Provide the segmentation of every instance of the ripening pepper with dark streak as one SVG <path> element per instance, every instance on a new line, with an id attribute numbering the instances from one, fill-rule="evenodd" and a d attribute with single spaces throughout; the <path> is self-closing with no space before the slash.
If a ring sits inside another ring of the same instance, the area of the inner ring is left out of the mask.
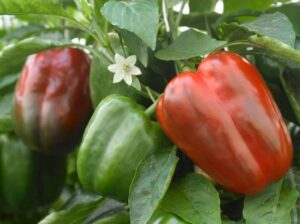
<path id="1" fill-rule="evenodd" d="M 168 136 L 201 168 L 218 183 L 235 192 L 245 194 L 253 194 L 261 190 L 270 183 L 279 179 L 286 173 L 290 166 L 292 158 L 292 144 L 286 126 L 270 92 L 256 68 L 249 62 L 242 57 L 232 52 L 217 52 L 207 56 L 199 65 L 197 72 L 186 72 L 179 75 L 170 81 L 158 103 L 157 110 L 158 120 Z"/>
<path id="2" fill-rule="evenodd" d="M 27 59 L 16 87 L 14 103 L 14 111 L 15 129 L 18 135 L 29 145 L 35 149 L 46 154 L 59 154 L 71 151 L 75 144 L 79 142 L 84 129 L 92 113 L 92 105 L 90 97 L 89 85 L 90 59 L 82 50 L 73 48 L 58 48 L 41 52 L 31 56 Z"/>

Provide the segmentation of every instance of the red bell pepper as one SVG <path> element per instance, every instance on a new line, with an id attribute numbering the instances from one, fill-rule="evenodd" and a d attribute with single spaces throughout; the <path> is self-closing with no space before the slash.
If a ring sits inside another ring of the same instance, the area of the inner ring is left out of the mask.
<path id="1" fill-rule="evenodd" d="M 92 112 L 92 106 L 89 89 L 90 58 L 82 50 L 73 48 L 61 48 L 44 51 L 31 56 L 27 59 L 16 87 L 14 107 L 14 112 L 16 132 L 24 141 L 37 150 L 49 154 L 64 153 L 70 151 L 79 140 L 84 129 Z"/>
<path id="2" fill-rule="evenodd" d="M 244 58 L 232 52 L 217 52 L 206 57 L 200 64 L 197 72 L 186 72 L 177 76 L 170 81 L 158 103 L 157 112 L 158 120 L 168 136 L 201 168 L 218 183 L 235 192 L 245 194 L 253 194 L 259 191 L 268 184 L 281 178 L 288 171 L 292 158 L 292 147 L 290 138 L 285 124 L 270 92 L 256 68 Z"/>

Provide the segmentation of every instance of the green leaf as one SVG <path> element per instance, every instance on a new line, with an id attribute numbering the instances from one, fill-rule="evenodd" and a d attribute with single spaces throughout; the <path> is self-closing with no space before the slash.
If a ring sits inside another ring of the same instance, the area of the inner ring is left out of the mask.
<path id="1" fill-rule="evenodd" d="M 184 0 L 167 0 L 167 1 L 168 8 L 171 8 L 177 4 L 183 1 Z"/>
<path id="2" fill-rule="evenodd" d="M 102 204 L 102 197 L 98 197 L 94 196 L 95 197 L 89 197 L 84 201 L 80 202 L 68 209 L 51 213 L 38 223 L 41 224 L 63 224 L 70 223 L 68 224 L 75 223 L 84 223 L 84 222 L 94 210 L 98 207 L 101 202 Z"/>
<path id="3" fill-rule="evenodd" d="M 109 34 L 108 32 L 108 39 L 111 47 L 114 53 L 118 53 L 119 55 L 123 55 L 124 53 L 124 48 L 126 52 L 126 46 L 123 46 L 118 33 L 114 32 L 110 32 Z"/>
<path id="4" fill-rule="evenodd" d="M 231 220 L 230 219 L 226 217 L 222 217 L 222 224 L 245 224 L 245 222 L 246 221 L 242 220 L 237 221 Z"/>
<path id="5" fill-rule="evenodd" d="M 108 216 L 106 216 L 100 219 L 98 219 L 92 224 L 130 224 L 129 215 L 129 213 L 125 211 L 122 211 Z"/>
<path id="6" fill-rule="evenodd" d="M 284 14 L 288 17 L 290 21 L 293 25 L 294 30 L 297 35 L 300 36 L 300 22 L 299 24 L 300 18 L 300 7 L 299 3 L 294 3 L 290 4 L 283 4 L 282 6 L 278 7 L 274 7 L 270 8 L 267 12 L 280 12 Z"/>
<path id="7" fill-rule="evenodd" d="M 107 198 L 104 201 L 101 205 L 101 206 L 96 209 L 85 221 L 85 223 L 95 223 L 93 222 L 98 219 L 99 223 L 107 223 L 110 219 L 110 221 L 115 220 L 115 221 L 124 220 L 126 221 L 129 220 L 129 215 L 127 210 L 124 206 L 125 204 L 115 200 Z"/>
<path id="8" fill-rule="evenodd" d="M 300 124 L 299 120 L 296 117 L 294 111 L 291 106 L 291 104 L 282 86 L 283 85 L 276 85 L 272 83 L 267 83 L 270 90 L 276 102 L 277 106 L 278 106 L 283 117 L 289 121 L 293 122 L 297 124 Z"/>
<path id="9" fill-rule="evenodd" d="M 93 20 L 94 19 L 98 25 L 103 22 L 103 17 L 100 11 L 102 7 L 107 0 L 97 0 L 92 2 L 95 4 L 93 6 L 94 16 Z"/>
<path id="10" fill-rule="evenodd" d="M 109 71 L 108 72 L 107 66 L 108 68 L 109 62 L 104 58 L 94 57 L 93 60 L 91 67 L 90 82 L 90 88 L 92 100 L 94 107 L 96 107 L 100 101 L 110 94 L 118 94 L 130 97 L 131 98 L 137 100 L 141 99 L 142 97 L 138 91 L 133 87 L 128 85 L 123 82 L 117 83 L 113 83 L 113 76 L 114 74 Z"/>
<path id="11" fill-rule="evenodd" d="M 242 2 L 239 0 L 223 0 L 224 4 L 224 12 L 232 12 L 245 9 L 249 9 L 263 11 L 270 7 L 274 2 L 274 0 L 243 0 Z"/>
<path id="12" fill-rule="evenodd" d="M 286 70 L 280 77 L 281 82 L 284 90 L 287 96 L 291 106 L 293 110 L 298 122 L 300 123 L 300 91 L 299 87 L 300 83 L 300 73 L 299 71 L 295 72 L 297 71 Z"/>
<path id="13" fill-rule="evenodd" d="M 82 11 L 85 16 L 90 17 L 91 17 L 92 13 L 92 8 L 89 2 L 87 1 L 89 0 L 75 0 L 75 2 L 80 11 Z"/>
<path id="14" fill-rule="evenodd" d="M 244 208 L 243 213 L 247 224 L 258 224 L 256 223 L 265 224 L 284 224 L 291 223 L 291 218 L 290 214 L 296 202 L 298 194 L 295 188 L 294 184 L 292 184 L 288 173 L 283 179 L 277 182 L 270 185 L 259 193 L 251 196 L 246 196 L 244 204 Z"/>
<path id="15" fill-rule="evenodd" d="M 168 213 L 162 210 L 157 209 L 155 212 L 148 223 L 149 224 L 191 224 L 186 222 L 184 220 L 174 214 Z"/>
<path id="16" fill-rule="evenodd" d="M 232 46 L 228 48 L 231 50 L 243 54 L 250 55 L 248 54 L 258 55 L 262 55 L 276 61 L 281 65 L 291 69 L 295 71 L 300 71 L 300 52 L 297 47 L 296 49 L 276 39 L 265 36 L 261 36 L 253 35 L 248 38 L 249 46 L 253 47 L 253 49 L 247 51 L 246 47 L 247 41 L 244 41 L 245 45 L 243 46 Z M 295 43 L 298 43 L 297 39 Z"/>
<path id="17" fill-rule="evenodd" d="M 69 17 L 69 15 L 60 2 L 56 0 L 1 0 L 0 3 L 0 15 L 9 15 L 30 14 L 34 14 L 51 15 L 55 15 L 65 17 Z"/>
<path id="18" fill-rule="evenodd" d="M 143 41 L 133 33 L 130 32 L 125 30 L 120 30 L 120 33 L 125 42 L 126 46 L 128 46 L 130 53 L 132 53 L 137 56 L 137 59 L 141 62 L 143 66 L 147 67 L 148 61 L 148 51 L 147 47 Z"/>
<path id="19" fill-rule="evenodd" d="M 293 27 L 288 18 L 284 14 L 277 12 L 273 13 L 275 14 L 264 14 L 259 17 L 254 21 L 241 24 L 241 26 L 251 31 L 263 36 L 266 36 L 279 40 L 284 43 L 288 45 L 293 47 L 295 43 L 295 33 Z"/>
<path id="20" fill-rule="evenodd" d="M 256 68 L 258 68 L 261 74 L 268 85 L 269 88 L 280 110 L 280 111 L 284 118 L 295 123 L 299 123 L 294 113 L 287 96 L 283 88 L 280 80 L 280 76 L 281 76 L 284 70 L 282 64 L 275 61 L 267 57 L 260 54 L 257 54 L 253 57 L 255 57 L 255 64 Z M 267 50 L 263 49 L 263 51 L 267 53 Z"/>
<path id="21" fill-rule="evenodd" d="M 60 40 L 62 41 L 49 40 L 41 39 L 37 37 L 31 37 L 18 42 L 18 43 L 6 46 L 0 53 L 0 77 L 2 76 L 20 71 L 27 57 L 28 56 L 35 53 L 52 48 L 72 46 L 77 46 L 74 43 L 66 41 Z"/>
<path id="22" fill-rule="evenodd" d="M 51 15 L 68 19 L 75 22 L 79 25 L 80 23 L 83 27 L 87 27 L 89 24 L 89 22 L 83 14 L 75 9 L 74 7 L 70 7 L 64 8 L 63 4 L 58 0 L 0 0 L 0 15 L 41 15 L 39 16 Z"/>
<path id="23" fill-rule="evenodd" d="M 290 170 L 290 174 L 296 184 L 296 188 L 299 195 L 300 189 L 300 175 L 299 162 L 297 162 L 297 166 L 295 166 Z M 300 219 L 300 197 L 298 196 L 297 200 L 296 205 L 293 210 L 292 209 L 291 216 L 292 224 L 298 224 Z"/>
<path id="24" fill-rule="evenodd" d="M 216 4 L 219 1 L 217 0 L 190 0 L 189 3 L 190 12 L 205 13 L 209 13 L 214 11 Z"/>
<path id="25" fill-rule="evenodd" d="M 272 59 L 276 60 L 283 64 L 292 69 L 300 70 L 300 51 L 299 51 L 288 45 L 276 39 L 266 36 L 261 36 L 253 35 L 249 37 L 249 41 L 252 43 L 256 44 L 258 46 L 262 47 L 262 51 L 261 51 L 263 55 L 266 55 Z"/>
<path id="26" fill-rule="evenodd" d="M 170 188 L 164 198 L 161 204 L 162 209 L 168 212 L 173 213 L 179 216 L 189 223 L 194 224 L 220 224 L 221 222 L 220 201 L 218 193 L 213 184 L 204 177 L 200 175 L 196 174 L 189 174 L 189 175 L 172 184 Z"/>
<path id="27" fill-rule="evenodd" d="M 260 54 L 256 55 L 254 55 L 255 61 L 255 65 L 258 69 L 265 80 L 274 84 L 279 84 L 280 82 L 279 77 L 282 73 L 284 69 L 284 66 L 283 66 L 279 63 L 278 62 L 271 59 Z"/>
<path id="28" fill-rule="evenodd" d="M 196 28 L 202 30 L 206 30 L 208 24 L 212 26 L 214 26 L 215 23 L 221 15 L 217 13 L 213 12 L 212 12 L 208 14 L 191 13 L 189 14 L 183 14 L 180 23 L 181 26 L 186 26 Z"/>
<path id="29" fill-rule="evenodd" d="M 94 194 L 82 193 L 75 193 L 71 196 L 71 198 L 69 194 L 68 197 L 65 202 L 62 206 L 57 208 L 57 210 L 69 210 L 78 205 L 83 203 L 88 202 L 92 200 L 94 200 L 95 196 Z M 100 199 L 100 197 L 97 196 L 95 197 Z"/>
<path id="30" fill-rule="evenodd" d="M 157 208 L 168 188 L 174 173 L 178 159 L 176 156 L 176 150 L 165 149 L 154 154 L 142 160 L 137 167 L 136 172 L 131 184 L 129 198 L 130 215 L 130 219 L 132 224 L 146 224 L 149 220 L 154 212 Z"/>
<path id="31" fill-rule="evenodd" d="M 103 16 L 115 26 L 129 31 L 134 33 L 144 41 L 150 48 L 154 50 L 156 45 L 156 36 L 158 28 L 159 18 L 159 8 L 156 0 L 141 0 L 121 1 L 117 1 L 113 0 L 108 2 L 100 9 Z"/>
<path id="32" fill-rule="evenodd" d="M 218 41 L 212 38 L 208 35 L 190 28 L 189 30 L 184 32 L 180 34 L 178 38 L 170 45 L 168 47 L 158 51 L 155 56 L 160 59 L 165 60 L 180 60 L 187 59 L 198 56 L 204 56 L 212 51 L 225 44 L 226 42 L 222 41 Z"/>
<path id="33" fill-rule="evenodd" d="M 23 39 L 30 36 L 31 35 L 36 34 L 34 33 L 45 31 L 45 27 L 38 25 L 32 24 L 28 24 L 30 25 L 25 25 L 12 30 L 11 30 L 0 38 L 0 40 L 2 40 L 7 41 L 16 39 L 18 40 Z"/>

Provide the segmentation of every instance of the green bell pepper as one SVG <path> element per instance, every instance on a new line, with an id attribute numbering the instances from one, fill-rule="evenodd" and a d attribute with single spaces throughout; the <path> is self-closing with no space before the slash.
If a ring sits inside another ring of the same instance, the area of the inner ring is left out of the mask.
<path id="1" fill-rule="evenodd" d="M 123 201 L 127 201 L 129 188 L 132 179 L 137 165 L 141 159 L 157 150 L 162 149 L 169 145 L 169 141 L 160 128 L 157 122 L 152 121 L 146 116 L 142 107 L 127 97 L 115 95 L 112 95 L 107 97 L 99 104 L 90 121 L 85 131 L 78 155 L 77 164 L 79 180 L 85 188 L 89 191 Z"/>
<path id="2" fill-rule="evenodd" d="M 19 139 L 13 136 L 1 135 L 0 138 L 0 196 L 1 206 L 4 212 L 22 212 L 37 208 L 39 206 L 45 205 L 55 200 L 59 195 L 63 187 L 66 174 L 66 161 L 65 156 L 61 157 L 55 156 L 45 156 L 31 150 Z"/>

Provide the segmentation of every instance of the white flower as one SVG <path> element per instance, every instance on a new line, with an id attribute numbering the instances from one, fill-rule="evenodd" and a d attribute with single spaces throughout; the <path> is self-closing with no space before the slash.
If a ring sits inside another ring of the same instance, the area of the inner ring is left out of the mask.
<path id="1" fill-rule="evenodd" d="M 113 83 L 117 83 L 122 81 L 123 80 L 127 83 L 125 84 L 131 85 L 132 83 L 132 75 L 138 75 L 142 74 L 140 69 L 136 66 L 135 67 L 136 60 L 136 56 L 134 55 L 132 55 L 125 59 L 124 57 L 118 54 L 116 54 L 115 57 L 115 64 L 112 64 L 108 66 L 108 69 L 109 71 L 114 73 L 113 82 Z"/>

